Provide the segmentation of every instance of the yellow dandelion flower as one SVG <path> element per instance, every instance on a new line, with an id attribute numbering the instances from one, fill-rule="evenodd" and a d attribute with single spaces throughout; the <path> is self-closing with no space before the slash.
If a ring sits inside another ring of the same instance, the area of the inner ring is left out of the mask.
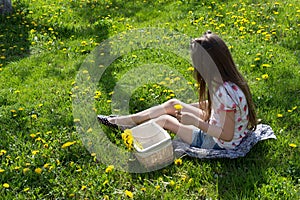
<path id="1" fill-rule="evenodd" d="M 181 80 L 180 77 L 176 77 L 172 80 L 177 81 Z"/>
<path id="2" fill-rule="evenodd" d="M 57 165 L 61 165 L 59 164 L 61 163 L 59 159 L 56 159 L 56 160 Z"/>
<path id="3" fill-rule="evenodd" d="M 277 114 L 278 119 L 279 118 L 283 117 L 283 115 L 281 114 Z"/>
<path id="4" fill-rule="evenodd" d="M 257 81 L 260 81 L 262 79 L 260 78 L 256 78 Z"/>
<path id="5" fill-rule="evenodd" d="M 5 188 L 9 188 L 11 186 L 7 183 L 4 183 L 3 186 Z"/>
<path id="6" fill-rule="evenodd" d="M 126 129 L 121 135 L 122 138 L 124 143 L 129 150 L 131 150 L 133 147 L 133 143 L 134 139 L 133 141 L 132 131 L 130 129 Z"/>
<path id="7" fill-rule="evenodd" d="M 40 174 L 42 173 L 42 169 L 40 168 L 36 168 L 35 171 L 35 173 Z"/>
<path id="8" fill-rule="evenodd" d="M 293 148 L 297 147 L 297 145 L 293 143 L 289 144 L 289 146 Z"/>
<path id="9" fill-rule="evenodd" d="M 105 170 L 106 173 L 109 173 L 113 171 L 114 167 L 113 165 L 109 165 Z"/>
<path id="10" fill-rule="evenodd" d="M 171 187 L 175 186 L 175 183 L 172 179 L 169 184 Z"/>
<path id="11" fill-rule="evenodd" d="M 173 162 L 177 165 L 182 165 L 182 159 L 180 158 L 177 159 Z"/>
<path id="12" fill-rule="evenodd" d="M 186 181 L 187 177 L 186 175 L 182 175 L 181 178 L 182 181 Z"/>
<path id="13" fill-rule="evenodd" d="M 88 186 L 82 185 L 81 190 L 85 190 L 87 187 Z"/>
<path id="14" fill-rule="evenodd" d="M 76 122 L 80 122 L 80 119 L 75 119 L 73 120 L 76 124 Z"/>
<path id="15" fill-rule="evenodd" d="M 87 130 L 87 133 L 91 133 L 93 130 L 94 129 L 90 128 Z"/>
<path id="16" fill-rule="evenodd" d="M 66 148 L 76 143 L 76 141 L 72 141 L 74 142 L 67 142 L 62 145 L 62 148 Z"/>
<path id="17" fill-rule="evenodd" d="M 28 168 L 24 168 L 23 171 L 24 174 L 28 172 L 29 171 L 31 170 Z"/>
<path id="18" fill-rule="evenodd" d="M 105 180 L 102 185 L 104 186 L 110 182 L 107 180 Z"/>
<path id="19" fill-rule="evenodd" d="M 188 68 L 187 71 L 194 71 L 194 66 L 193 68 L 192 66 Z"/>
<path id="20" fill-rule="evenodd" d="M 94 157 L 96 156 L 96 153 L 91 153 L 91 156 Z"/>
<path id="21" fill-rule="evenodd" d="M 133 193 L 131 191 L 125 190 L 125 193 L 126 197 L 133 198 Z"/>
<path id="22" fill-rule="evenodd" d="M 6 170 L 0 168 L 0 173 L 2 173 Z"/>
<path id="23" fill-rule="evenodd" d="M 270 64 L 262 64 L 262 67 L 270 67 Z"/>
<path id="24" fill-rule="evenodd" d="M 31 117 L 33 119 L 37 119 L 37 114 L 32 114 Z"/>
<path id="25" fill-rule="evenodd" d="M 5 150 L 1 150 L 0 152 L 0 156 L 1 156 L 7 153 L 7 151 Z"/>
<path id="26" fill-rule="evenodd" d="M 81 44 L 81 46 L 86 46 L 88 43 L 86 41 L 82 41 Z"/>
<path id="27" fill-rule="evenodd" d="M 263 74 L 262 77 L 262 79 L 268 79 L 269 78 L 268 74 Z"/>
<path id="28" fill-rule="evenodd" d="M 291 109 L 294 110 L 298 109 L 297 108 L 297 106 L 295 106 Z"/>
<path id="29" fill-rule="evenodd" d="M 143 186 L 140 190 L 144 192 L 146 191 L 146 188 L 144 187 Z"/>
<path id="30" fill-rule="evenodd" d="M 258 56 L 256 59 L 255 57 L 255 61 L 259 61 L 260 59 Z"/>
<path id="31" fill-rule="evenodd" d="M 174 104 L 174 108 L 177 110 L 180 110 L 184 107 L 180 104 L 176 104 L 175 106 Z"/>
<path id="32" fill-rule="evenodd" d="M 32 153 L 32 155 L 36 155 L 39 151 L 40 150 L 33 150 Z"/>

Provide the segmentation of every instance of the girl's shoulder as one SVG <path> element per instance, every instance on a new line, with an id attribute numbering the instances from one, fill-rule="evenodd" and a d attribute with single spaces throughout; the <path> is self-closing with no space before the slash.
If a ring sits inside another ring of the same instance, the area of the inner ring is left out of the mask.
<path id="1" fill-rule="evenodd" d="M 234 83 L 230 81 L 226 81 L 223 83 L 223 87 L 227 88 L 225 89 L 230 89 L 228 88 L 235 90 L 236 92 L 239 88 L 240 89 L 237 84 Z"/>
<path id="2" fill-rule="evenodd" d="M 233 100 L 240 100 L 245 98 L 245 96 L 244 94 L 237 84 L 234 83 L 229 81 L 226 81 L 220 86 L 217 92 L 218 97 L 228 97 L 232 99 Z"/>
<path id="3" fill-rule="evenodd" d="M 232 82 L 228 81 L 227 81 L 223 83 L 222 87 L 224 87 L 221 89 L 225 89 L 227 92 L 232 94 L 237 93 L 243 93 L 239 86 L 236 84 Z"/>

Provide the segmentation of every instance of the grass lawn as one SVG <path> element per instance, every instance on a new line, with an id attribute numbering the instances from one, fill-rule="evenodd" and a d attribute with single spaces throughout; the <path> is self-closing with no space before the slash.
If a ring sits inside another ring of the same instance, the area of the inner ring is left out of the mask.
<path id="1" fill-rule="evenodd" d="M 17 0 L 13 2 L 14 13 L 0 17 L 0 199 L 204 199 L 299 199 L 300 195 L 300 47 L 300 7 L 297 0 L 275 1 L 271 0 L 191 1 L 103 0 Z M 146 173 L 130 173 L 120 170 L 115 163 L 107 163 L 98 152 L 93 152 L 87 145 L 94 144 L 79 133 L 96 135 L 99 128 L 104 131 L 108 139 L 121 149 L 125 147 L 122 141 L 121 132 L 101 127 L 94 120 L 93 128 L 86 127 L 82 130 L 78 128 L 80 123 L 87 125 L 95 118 L 96 114 L 121 114 L 125 112 L 133 113 L 163 102 L 171 98 L 176 98 L 188 101 L 195 101 L 197 97 L 193 92 L 194 82 L 190 70 L 191 64 L 186 55 L 190 39 L 201 36 L 207 29 L 219 34 L 227 42 L 238 68 L 249 82 L 258 115 L 262 122 L 271 126 L 278 139 L 259 142 L 244 158 L 203 160 L 187 157 L 162 169 Z M 90 109 L 75 103 L 79 94 L 87 103 L 92 102 Z M 117 88 L 130 82 L 131 97 Z M 84 88 L 80 87 L 83 79 L 88 81 Z M 117 100 L 127 100 L 125 104 L 118 105 Z"/>

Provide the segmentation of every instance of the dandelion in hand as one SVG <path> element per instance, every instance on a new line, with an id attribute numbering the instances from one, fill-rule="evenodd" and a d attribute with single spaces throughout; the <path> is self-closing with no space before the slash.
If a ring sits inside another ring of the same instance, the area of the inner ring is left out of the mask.
<path id="1" fill-rule="evenodd" d="M 174 108 L 179 111 L 184 107 L 180 104 L 176 104 L 175 106 L 174 104 Z"/>

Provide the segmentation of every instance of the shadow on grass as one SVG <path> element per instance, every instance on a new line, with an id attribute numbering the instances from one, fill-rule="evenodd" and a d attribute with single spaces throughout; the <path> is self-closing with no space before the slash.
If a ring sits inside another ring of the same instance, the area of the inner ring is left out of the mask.
<path id="1" fill-rule="evenodd" d="M 0 47 L 1 49 L 0 54 L 1 58 L 0 61 L 0 65 L 4 66 L 10 62 L 18 60 L 29 55 L 29 50 L 30 44 L 28 40 L 28 34 L 30 29 L 31 23 L 29 19 L 22 12 L 22 10 L 26 9 L 28 6 L 20 2 L 19 2 L 14 5 L 13 4 L 14 10 L 12 14 L 4 15 L 0 15 Z"/>
<path id="2" fill-rule="evenodd" d="M 244 158 L 232 159 L 222 159 L 218 161 L 212 161 L 214 165 L 214 162 L 221 164 L 221 169 L 218 175 L 218 191 L 220 199 L 234 199 L 244 197 L 250 197 L 254 194 L 254 190 L 261 184 L 266 182 L 268 179 L 265 172 L 271 167 L 275 164 L 273 160 L 268 160 L 265 155 L 269 153 L 269 148 L 266 143 L 261 142 L 257 144 L 251 150 Z"/>

